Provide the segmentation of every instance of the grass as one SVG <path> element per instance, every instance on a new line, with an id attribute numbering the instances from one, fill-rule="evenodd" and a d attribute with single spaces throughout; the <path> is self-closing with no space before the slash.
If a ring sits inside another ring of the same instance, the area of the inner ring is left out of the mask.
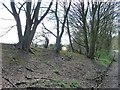
<path id="1" fill-rule="evenodd" d="M 58 75 L 60 75 L 59 70 L 56 69 L 52 71 Z"/>
<path id="2" fill-rule="evenodd" d="M 36 47 L 36 49 L 35 47 L 32 51 L 35 53 L 30 55 L 35 58 L 37 57 L 40 57 L 41 55 L 41 49 Z"/>
<path id="3" fill-rule="evenodd" d="M 68 81 L 63 80 L 56 76 L 57 77 L 55 77 L 51 79 L 41 79 L 34 82 L 33 81 L 31 85 L 33 85 L 37 86 L 38 85 L 39 87 L 39 84 L 43 86 L 43 87 L 47 86 L 48 87 L 55 85 L 56 87 L 63 88 L 76 88 L 80 87 L 80 86 L 78 82 L 79 81 L 73 80 L 70 82 L 66 82 Z"/>
<path id="4" fill-rule="evenodd" d="M 80 55 L 80 54 L 72 52 L 64 51 L 60 51 L 60 55 L 62 56 L 71 57 L 79 57 Z"/>
<path id="5" fill-rule="evenodd" d="M 100 64 L 101 64 L 107 67 L 110 62 L 108 59 L 100 58 L 99 60 Z"/>
<path id="6" fill-rule="evenodd" d="M 101 65 L 102 65 L 106 67 L 110 64 L 111 60 L 111 57 L 108 52 L 104 51 L 98 51 L 96 57 L 97 55 L 98 61 Z"/>
<path id="7" fill-rule="evenodd" d="M 80 87 L 79 83 L 78 82 L 74 80 L 70 82 L 69 83 L 65 81 L 58 78 L 56 79 L 54 79 L 54 83 L 56 83 L 59 87 L 64 88 L 75 88 Z"/>
<path id="8" fill-rule="evenodd" d="M 48 60 L 44 60 L 45 65 L 46 64 L 49 64 L 51 62 Z"/>

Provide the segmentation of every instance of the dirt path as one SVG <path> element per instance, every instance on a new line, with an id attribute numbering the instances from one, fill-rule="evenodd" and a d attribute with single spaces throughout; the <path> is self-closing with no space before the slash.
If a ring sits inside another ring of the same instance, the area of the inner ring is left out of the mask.
<path id="1" fill-rule="evenodd" d="M 101 88 L 118 88 L 118 53 L 116 53 L 116 57 L 114 58 L 117 60 L 113 62 L 106 75 L 105 80 L 104 78 L 102 85 L 101 83 Z"/>

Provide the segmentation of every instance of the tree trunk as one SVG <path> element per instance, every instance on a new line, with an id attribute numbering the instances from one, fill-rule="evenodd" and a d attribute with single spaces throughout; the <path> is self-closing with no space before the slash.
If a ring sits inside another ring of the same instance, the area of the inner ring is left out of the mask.
<path id="1" fill-rule="evenodd" d="M 56 43 L 55 47 L 56 53 L 60 53 L 59 52 L 61 49 L 61 39 L 64 32 L 65 24 L 67 19 L 68 13 L 70 9 L 71 4 L 71 0 L 69 3 L 69 5 L 66 9 L 65 5 L 65 1 L 64 4 L 64 16 L 62 25 L 61 29 L 61 33 L 60 34 L 59 27 L 60 29 L 59 24 L 59 18 L 57 13 L 58 11 L 58 2 L 56 2 L 56 4 L 55 13 L 54 11 L 55 15 L 57 24 L 57 32 Z"/>
<path id="2" fill-rule="evenodd" d="M 27 1 L 21 5 L 21 6 L 18 10 L 18 12 L 17 12 L 14 0 L 11 1 L 13 2 L 10 2 L 11 7 L 12 11 L 11 11 L 4 5 L 10 13 L 14 16 L 16 22 L 18 34 L 19 43 L 18 41 L 17 47 L 26 51 L 29 51 L 30 50 L 30 46 L 33 38 L 35 34 L 38 24 L 41 23 L 41 22 L 45 17 L 48 13 L 52 5 L 53 1 L 54 0 L 51 0 L 51 1 L 48 8 L 47 9 L 41 17 L 39 20 L 39 14 L 41 2 L 37 2 L 37 4 L 34 8 L 34 11 L 32 11 L 32 1 L 30 0 L 29 2 Z M 26 24 L 25 28 L 24 35 L 22 35 L 22 28 L 20 18 L 20 14 L 21 8 L 22 8 L 25 3 L 26 5 L 25 11 L 26 17 Z"/>
<path id="3" fill-rule="evenodd" d="M 87 57 L 89 52 L 88 39 L 86 27 L 86 20 L 85 18 L 83 25 L 84 38 L 85 47 L 86 51 L 86 52 Z"/>
<path id="4" fill-rule="evenodd" d="M 83 24 L 82 29 L 83 27 L 84 40 L 86 52 L 86 56 L 88 56 L 89 52 L 88 39 L 88 33 L 86 27 L 87 27 L 86 23 L 87 25 L 86 17 L 87 19 L 88 6 L 87 7 L 86 11 L 84 7 L 84 2 L 81 2 L 82 9 L 81 12 L 82 10 L 81 16 L 82 14 L 82 20 Z"/>
<path id="5" fill-rule="evenodd" d="M 59 53 L 61 49 L 61 38 L 59 37 L 58 36 L 56 40 L 55 49 L 56 53 Z"/>
<path id="6" fill-rule="evenodd" d="M 74 49 L 72 43 L 70 32 L 69 25 L 68 16 L 67 19 L 67 28 L 69 39 L 71 50 L 73 53 L 74 51 Z"/>
<path id="7" fill-rule="evenodd" d="M 118 32 L 118 42 L 119 54 L 120 52 L 120 29 Z"/>
<path id="8" fill-rule="evenodd" d="M 93 15 L 93 20 L 91 22 L 91 27 L 90 38 L 90 42 L 89 53 L 88 57 L 92 59 L 94 59 L 95 47 L 95 32 L 94 28 L 95 30 L 94 23 L 94 17 Z"/>
<path id="9" fill-rule="evenodd" d="M 92 59 L 94 59 L 95 47 L 95 42 L 94 37 L 92 37 L 90 43 L 89 53 L 88 57 Z"/>
<path id="10" fill-rule="evenodd" d="M 48 48 L 49 42 L 49 41 L 48 37 L 45 37 L 45 41 L 44 48 Z"/>
<path id="11" fill-rule="evenodd" d="M 96 2 L 95 5 L 92 1 L 92 14 L 91 27 L 90 38 L 90 42 L 89 53 L 88 57 L 92 59 L 94 59 L 95 49 L 96 41 L 97 33 L 98 25 L 97 27 L 96 29 L 95 18 L 95 17 L 97 10 L 98 7 Z M 96 23 L 98 24 L 98 22 Z"/>

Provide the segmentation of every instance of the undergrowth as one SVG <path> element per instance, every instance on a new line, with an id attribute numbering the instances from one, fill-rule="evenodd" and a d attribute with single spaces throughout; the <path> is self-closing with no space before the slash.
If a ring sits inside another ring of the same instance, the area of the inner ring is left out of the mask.
<path id="1" fill-rule="evenodd" d="M 70 57 L 79 57 L 80 55 L 80 54 L 72 52 L 64 51 L 60 51 L 60 55 Z"/>
<path id="2" fill-rule="evenodd" d="M 106 68 L 108 66 L 113 58 L 110 54 L 109 52 L 105 51 L 97 51 L 96 53 L 96 57 L 99 63 L 105 66 Z"/>
<path id="3" fill-rule="evenodd" d="M 43 86 L 47 86 L 47 87 L 50 87 L 55 85 L 56 87 L 59 87 L 59 88 L 79 88 L 80 86 L 79 83 L 76 80 L 73 80 L 71 82 L 68 82 L 64 80 L 62 80 L 58 78 L 54 78 L 54 79 L 48 79 L 48 80 L 46 79 L 46 80 L 38 80 L 32 83 L 31 83 L 31 85 L 35 85 L 36 86 L 38 85 L 39 86 L 39 84 L 42 84 Z M 44 85 L 43 85 L 44 84 Z"/>

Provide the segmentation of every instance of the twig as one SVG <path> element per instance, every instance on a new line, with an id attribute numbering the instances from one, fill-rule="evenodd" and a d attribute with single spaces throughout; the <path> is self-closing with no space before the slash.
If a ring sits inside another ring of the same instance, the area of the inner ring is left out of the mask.
<path id="1" fill-rule="evenodd" d="M 12 85 L 13 87 L 18 88 L 18 87 L 7 78 L 6 79 L 3 75 L 2 78 L 4 79 Z"/>
<path id="2" fill-rule="evenodd" d="M 29 82 L 19 82 L 14 85 L 16 85 L 27 84 Z"/>
<path id="3" fill-rule="evenodd" d="M 12 30 L 12 28 L 16 27 L 14 26 L 16 25 L 12 26 L 11 27 L 11 28 L 2 35 L 0 37 L 2 37 L 8 33 L 8 32 Z"/>
<path id="4" fill-rule="evenodd" d="M 102 82 L 97 86 L 97 88 L 101 88 L 99 87 L 104 83 Z"/>
<path id="5" fill-rule="evenodd" d="M 27 70 L 31 72 L 35 72 L 33 70 L 27 67 L 25 67 L 26 69 Z"/>
<path id="6" fill-rule="evenodd" d="M 10 20 L 10 21 L 15 19 L 12 19 L 0 18 L 2 20 L 8 20 L 6 21 Z"/>
<path id="7" fill-rule="evenodd" d="M 13 12 L 3 3 L 2 4 L 13 16 Z"/>
<path id="8" fill-rule="evenodd" d="M 57 37 L 54 33 L 45 27 L 44 23 L 42 23 L 43 26 L 45 30 L 46 30 L 56 37 Z"/>

